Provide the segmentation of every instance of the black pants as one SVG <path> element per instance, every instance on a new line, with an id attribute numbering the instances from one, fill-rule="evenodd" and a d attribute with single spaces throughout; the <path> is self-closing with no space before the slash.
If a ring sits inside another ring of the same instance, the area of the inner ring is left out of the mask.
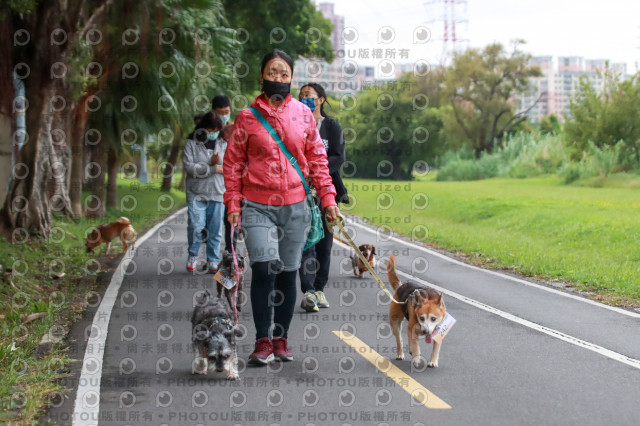
<path id="1" fill-rule="evenodd" d="M 225 249 L 230 253 L 232 252 L 231 247 L 231 237 L 230 233 L 231 231 L 231 225 L 228 219 L 228 210 L 225 205 L 224 216 L 224 233 Z M 233 247 L 237 249 L 238 232 L 238 228 L 234 229 L 233 243 Z"/>
<path id="2" fill-rule="evenodd" d="M 324 212 L 322 214 L 322 220 L 324 231 L 324 237 L 316 245 L 311 247 L 303 252 L 299 272 L 302 293 L 309 291 L 323 291 L 328 281 L 333 240 L 333 236 L 328 229 Z"/>
<path id="3" fill-rule="evenodd" d="M 256 330 L 256 340 L 268 336 L 271 325 L 271 318 L 273 313 L 273 322 L 275 326 L 273 332 L 273 337 L 287 337 L 288 331 L 294 312 L 297 294 L 296 283 L 296 271 L 282 271 L 282 262 L 278 261 L 256 262 L 252 265 L 252 274 L 250 294 L 254 323 Z"/>

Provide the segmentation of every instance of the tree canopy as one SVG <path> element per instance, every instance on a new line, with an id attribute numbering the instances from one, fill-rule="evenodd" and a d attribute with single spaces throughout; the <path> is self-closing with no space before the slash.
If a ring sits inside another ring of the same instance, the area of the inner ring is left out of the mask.
<path id="1" fill-rule="evenodd" d="M 242 60 L 236 64 L 233 71 L 240 81 L 244 92 L 249 93 L 259 89 L 259 72 L 261 59 L 269 51 L 276 48 L 286 51 L 295 60 L 298 55 L 325 59 L 329 63 L 333 61 L 335 54 L 330 39 L 333 27 L 330 21 L 324 18 L 322 14 L 310 0 L 224 0 L 223 3 L 230 26 L 237 31 L 237 40 L 243 45 Z"/>
<path id="2" fill-rule="evenodd" d="M 448 99 L 449 107 L 445 114 L 444 124 L 448 142 L 453 146 L 467 144 L 473 148 L 477 156 L 482 152 L 491 152 L 495 140 L 500 140 L 512 129 L 527 118 L 524 111 L 517 111 L 513 101 L 513 96 L 527 92 L 529 85 L 529 78 L 542 75 L 539 68 L 528 64 L 531 56 L 517 49 L 521 41 L 515 41 L 513 49 L 510 53 L 499 42 L 489 45 L 482 49 L 470 48 L 463 52 L 454 54 L 452 65 L 447 71 L 444 83 L 444 96 Z"/>

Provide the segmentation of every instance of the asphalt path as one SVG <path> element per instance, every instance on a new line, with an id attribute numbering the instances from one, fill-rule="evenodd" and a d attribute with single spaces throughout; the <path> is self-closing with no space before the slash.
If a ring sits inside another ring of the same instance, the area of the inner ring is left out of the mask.
<path id="1" fill-rule="evenodd" d="M 357 244 L 374 243 L 378 253 L 380 278 L 386 283 L 385 260 L 394 253 L 401 279 L 427 283 L 444 291 L 448 311 L 458 321 L 443 341 L 438 369 L 413 368 L 409 360 L 406 334 L 403 328 L 406 360 L 395 360 L 395 341 L 388 324 L 388 298 L 367 272 L 362 280 L 353 276 L 349 263 L 350 249 L 338 242 L 334 245 L 329 283 L 325 291 L 331 307 L 309 315 L 297 306 L 289 333 L 289 342 L 295 361 L 259 367 L 245 365 L 255 339 L 250 303 L 243 304 L 238 323 L 247 331 L 237 344 L 241 381 L 228 382 L 222 372 L 193 376 L 190 319 L 195 293 L 213 287 L 212 275 L 186 272 L 186 213 L 180 214 L 158 226 L 114 274 L 123 278 L 119 288 L 113 278 L 93 309 L 71 330 L 78 347 L 76 370 L 66 383 L 70 389 L 65 398 L 55 398 L 42 423 L 86 425 L 206 425 L 213 424 L 236 425 L 378 425 L 477 424 L 497 425 L 638 424 L 640 392 L 640 314 L 612 308 L 515 277 L 478 269 L 352 218 L 346 228 Z M 421 341 L 422 354 L 428 358 L 431 348 Z M 245 277 L 247 296 L 251 279 L 249 267 Z"/>

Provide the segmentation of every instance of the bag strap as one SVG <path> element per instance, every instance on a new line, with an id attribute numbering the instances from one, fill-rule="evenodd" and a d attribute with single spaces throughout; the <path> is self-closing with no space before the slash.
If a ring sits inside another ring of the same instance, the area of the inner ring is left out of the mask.
<path id="1" fill-rule="evenodd" d="M 300 177 L 305 188 L 307 195 L 310 195 L 311 193 L 309 186 L 300 168 L 299 167 L 295 158 L 286 147 L 278 134 L 275 130 L 261 113 L 256 109 L 252 107 L 249 108 L 254 115 L 260 122 L 263 126 L 270 134 L 277 143 L 281 150 L 285 155 Z"/>

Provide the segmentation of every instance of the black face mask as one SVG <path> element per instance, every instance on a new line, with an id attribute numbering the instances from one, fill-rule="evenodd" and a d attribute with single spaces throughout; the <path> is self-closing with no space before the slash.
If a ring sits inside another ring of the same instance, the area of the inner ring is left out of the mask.
<path id="1" fill-rule="evenodd" d="M 290 92 L 290 88 L 291 84 L 287 83 L 276 82 L 267 80 L 263 80 L 262 90 L 269 98 L 276 101 L 280 101 L 284 99 Z"/>

